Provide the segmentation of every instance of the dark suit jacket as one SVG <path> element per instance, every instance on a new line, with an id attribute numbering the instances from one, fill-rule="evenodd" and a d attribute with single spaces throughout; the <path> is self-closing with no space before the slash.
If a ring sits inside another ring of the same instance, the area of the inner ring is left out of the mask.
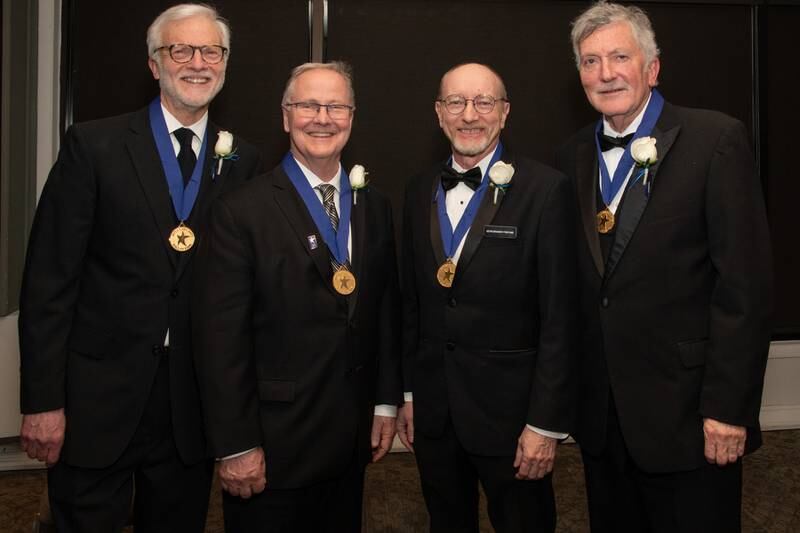
<path id="1" fill-rule="evenodd" d="M 665 472 L 692 469 L 704 464 L 702 417 L 748 427 L 747 451 L 755 449 L 760 443 L 758 416 L 770 333 L 772 302 L 771 254 L 764 204 L 744 126 L 740 122 L 717 112 L 676 107 L 667 103 L 651 135 L 657 139 L 658 162 L 651 169 L 652 190 L 648 198 L 640 181 L 627 192 L 618 215 L 616 240 L 604 263 L 595 224 L 598 165 L 594 140 L 594 125 L 586 126 L 559 153 L 559 167 L 575 180 L 582 227 L 578 230 L 579 266 L 582 282 L 582 312 L 586 327 L 580 359 L 581 382 L 577 440 L 591 454 L 604 450 L 609 391 L 613 394 L 623 436 L 634 462 L 648 472 Z"/>
<path id="2" fill-rule="evenodd" d="M 435 437 L 443 432 L 449 417 L 461 443 L 470 453 L 499 456 L 515 454 L 517 440 L 527 423 L 546 430 L 569 432 L 574 404 L 571 370 L 573 323 L 576 284 L 573 218 L 574 200 L 566 178 L 555 170 L 527 158 L 503 156 L 503 161 L 512 162 L 515 170 L 510 188 L 493 203 L 493 189 L 488 189 L 468 234 L 458 264 L 452 288 L 442 288 L 436 280 L 436 270 L 445 260 L 434 198 L 442 164 L 412 179 L 406 191 L 403 234 L 404 366 L 405 390 L 413 392 L 415 431 Z M 491 225 L 517 228 L 516 238 L 508 239 L 486 236 L 485 229 Z"/>
<path id="3" fill-rule="evenodd" d="M 20 334 L 22 373 L 21 412 L 34 413 L 65 407 L 67 422 L 62 459 L 72 465 L 95 468 L 110 465 L 124 450 L 134 432 L 144 408 L 159 362 L 159 354 L 168 328 L 170 340 L 169 369 L 174 436 L 181 458 L 189 464 L 207 456 L 192 354 L 189 308 L 194 249 L 181 254 L 171 249 L 167 238 L 177 223 L 146 109 L 134 113 L 75 125 L 69 129 L 41 196 L 30 237 L 20 305 Z M 239 160 L 225 162 L 221 175 L 211 182 L 210 171 L 218 128 L 209 122 L 209 144 L 200 193 L 187 225 L 203 240 L 205 215 L 212 197 L 255 174 L 260 160 L 254 147 L 237 141 Z"/>
<path id="4" fill-rule="evenodd" d="M 200 375 L 209 437 L 215 456 L 222 457 L 258 446 L 265 450 L 268 487 L 276 489 L 302 487 L 339 476 L 355 458 L 364 466 L 370 459 L 370 434 L 375 404 L 400 404 L 401 396 L 399 357 L 397 267 L 391 211 L 388 201 L 373 189 L 360 190 L 351 214 L 352 270 L 357 280 L 356 291 L 346 298 L 333 290 L 329 252 L 303 201 L 280 166 L 219 199 L 211 216 L 211 236 L 203 250 L 208 270 L 199 277 L 196 326 Z M 316 236 L 315 247 L 308 237 Z"/>

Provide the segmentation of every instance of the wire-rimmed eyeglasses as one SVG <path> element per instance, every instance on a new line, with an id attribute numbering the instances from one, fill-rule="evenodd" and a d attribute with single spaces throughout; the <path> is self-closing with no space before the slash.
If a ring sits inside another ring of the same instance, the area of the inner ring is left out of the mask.
<path id="1" fill-rule="evenodd" d="M 171 59 L 177 63 L 188 63 L 194 58 L 195 51 L 199 51 L 203 60 L 209 64 L 216 64 L 222 61 L 229 50 L 221 45 L 210 45 L 196 46 L 180 43 L 162 46 L 154 50 L 154 53 L 163 50 L 167 50 Z"/>
<path id="2" fill-rule="evenodd" d="M 461 95 L 449 95 L 444 98 L 437 101 L 443 104 L 448 113 L 455 115 L 462 114 L 465 110 L 468 102 L 472 102 L 474 109 L 481 114 L 488 114 L 493 110 L 497 101 L 508 101 L 508 98 L 496 98 L 490 95 L 479 95 L 474 98 L 466 98 Z"/>
<path id="3" fill-rule="evenodd" d="M 355 107 L 351 105 L 343 104 L 323 104 L 315 102 L 289 102 L 282 104 L 286 107 L 294 107 L 299 117 L 307 118 L 315 118 L 323 107 L 331 119 L 338 120 L 349 118 Z"/>

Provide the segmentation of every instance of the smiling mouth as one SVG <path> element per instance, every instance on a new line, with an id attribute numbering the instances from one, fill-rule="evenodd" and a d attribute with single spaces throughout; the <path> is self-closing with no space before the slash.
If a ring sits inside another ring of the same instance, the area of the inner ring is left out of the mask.
<path id="1" fill-rule="evenodd" d="M 627 90 L 625 89 L 627 88 L 612 88 L 610 89 L 606 89 L 598 91 L 600 93 L 598 94 L 607 95 L 613 95 L 621 93 Z"/>
<path id="2" fill-rule="evenodd" d="M 187 76 L 181 78 L 181 80 L 190 84 L 197 85 L 201 85 L 210 82 L 210 78 L 206 77 L 191 77 Z"/>
<path id="3" fill-rule="evenodd" d="M 458 129 L 459 133 L 470 136 L 473 136 L 481 134 L 483 132 L 483 128 L 460 128 Z"/>

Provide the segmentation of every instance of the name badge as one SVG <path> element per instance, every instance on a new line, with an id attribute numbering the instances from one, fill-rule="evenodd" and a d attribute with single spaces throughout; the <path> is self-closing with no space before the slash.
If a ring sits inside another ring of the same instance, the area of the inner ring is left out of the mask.
<path id="1" fill-rule="evenodd" d="M 491 238 L 516 239 L 518 230 L 516 226 L 485 225 L 484 230 L 484 236 Z"/>

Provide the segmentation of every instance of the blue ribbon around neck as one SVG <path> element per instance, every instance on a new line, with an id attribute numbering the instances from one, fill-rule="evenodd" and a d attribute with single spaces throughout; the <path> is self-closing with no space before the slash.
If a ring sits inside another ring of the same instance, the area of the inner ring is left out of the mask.
<path id="1" fill-rule="evenodd" d="M 337 231 L 334 230 L 330 220 L 319 198 L 312 188 L 290 151 L 282 160 L 282 166 L 287 175 L 304 202 L 322 237 L 331 254 L 338 263 L 344 265 L 349 257 L 348 248 L 349 228 L 352 205 L 351 200 L 352 192 L 348 176 L 342 167 L 340 178 L 339 197 L 339 222 Z"/>
<path id="2" fill-rule="evenodd" d="M 494 163 L 501 159 L 503 148 L 502 143 L 498 143 L 497 147 L 482 178 L 481 183 L 468 203 L 466 208 L 454 231 L 446 210 L 445 193 L 440 180 L 435 198 L 443 246 L 447 259 L 453 259 L 459 245 L 470 228 L 478 211 L 483 197 L 489 185 L 488 174 Z"/>
<path id="3" fill-rule="evenodd" d="M 169 132 L 162 112 L 160 97 L 156 97 L 149 105 L 149 116 L 150 124 L 167 182 L 175 213 L 181 223 L 186 221 L 189 217 L 198 196 L 207 147 L 208 135 L 208 126 L 206 130 L 199 155 L 188 184 L 184 187 L 183 178 Z"/>
<path id="4" fill-rule="evenodd" d="M 606 206 L 610 205 L 622 186 L 627 175 L 635 163 L 630 149 L 634 140 L 648 136 L 654 128 L 663 108 L 665 98 L 654 88 L 640 124 L 635 133 L 634 137 L 625 149 L 624 153 L 617 166 L 612 180 L 602 154 L 597 134 L 603 131 L 603 118 L 600 119 L 596 128 L 595 140 L 601 177 L 601 192 L 603 200 Z M 638 180 L 629 180 L 630 187 Z"/>

